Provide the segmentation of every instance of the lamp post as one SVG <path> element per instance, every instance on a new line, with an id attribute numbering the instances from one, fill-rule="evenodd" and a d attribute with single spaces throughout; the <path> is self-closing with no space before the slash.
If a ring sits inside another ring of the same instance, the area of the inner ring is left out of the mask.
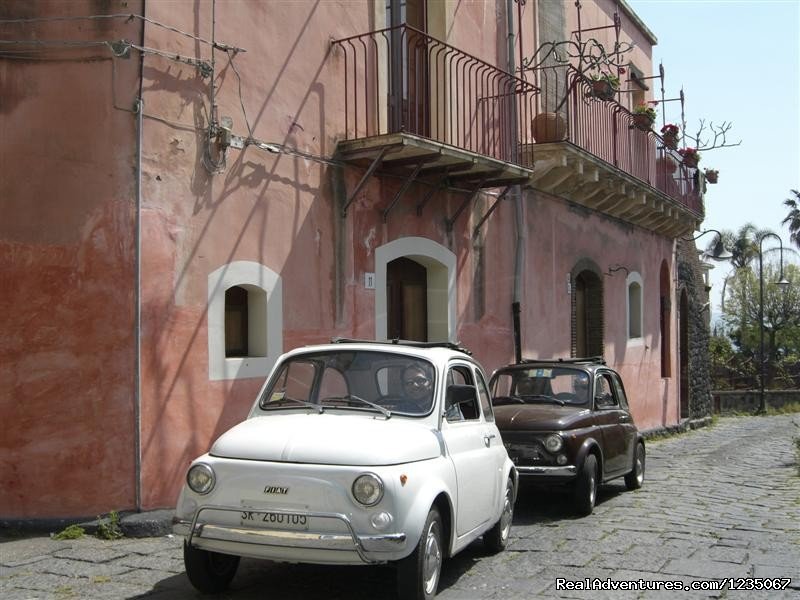
<path id="1" fill-rule="evenodd" d="M 704 235 L 712 232 L 717 234 L 717 241 L 711 254 L 705 253 L 703 255 L 715 260 L 730 260 L 733 256 L 724 246 L 722 239 L 722 234 L 718 230 L 712 229 L 708 229 L 703 231 L 695 237 L 691 238 L 680 238 L 686 241 L 695 241 Z"/>
<path id="2" fill-rule="evenodd" d="M 790 284 L 783 276 L 783 254 L 782 239 L 775 233 L 769 232 L 762 235 L 759 239 L 759 315 L 760 349 L 759 355 L 760 367 L 759 413 L 766 413 L 766 402 L 764 385 L 765 373 L 764 338 L 764 286 L 763 263 L 763 240 L 771 236 L 776 238 L 779 242 L 780 246 L 780 272 L 779 279 L 775 284 L 784 287 Z"/>

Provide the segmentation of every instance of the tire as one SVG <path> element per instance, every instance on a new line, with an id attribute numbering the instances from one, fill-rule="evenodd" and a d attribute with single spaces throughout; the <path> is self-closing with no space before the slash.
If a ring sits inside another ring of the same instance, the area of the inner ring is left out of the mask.
<path id="1" fill-rule="evenodd" d="M 429 600 L 435 597 L 440 579 L 444 552 L 442 546 L 442 520 L 437 508 L 435 506 L 430 509 L 419 541 L 414 551 L 407 557 L 397 562 L 397 587 L 400 600 Z"/>
<path id="2" fill-rule="evenodd" d="M 628 490 L 635 490 L 641 488 L 644 482 L 645 468 L 645 459 L 646 457 L 644 444 L 639 442 L 636 447 L 634 455 L 633 467 L 632 471 L 625 475 L 624 481 Z"/>
<path id="3" fill-rule="evenodd" d="M 496 523 L 483 536 L 484 544 L 486 548 L 490 553 L 495 554 L 505 550 L 508 544 L 512 521 L 513 521 L 514 499 L 514 484 L 510 477 L 507 482 L 502 512 L 500 517 Z"/>
<path id="4" fill-rule="evenodd" d="M 184 562 L 187 575 L 192 585 L 199 591 L 206 594 L 218 593 L 226 589 L 235 575 L 239 565 L 240 557 L 208 551 L 192 547 L 184 541 Z"/>
<path id="5" fill-rule="evenodd" d="M 592 513 L 595 505 L 598 485 L 598 468 L 596 456 L 592 454 L 588 454 L 585 459 L 578 476 L 575 486 L 575 497 L 574 499 L 576 512 L 583 516 L 587 516 Z"/>

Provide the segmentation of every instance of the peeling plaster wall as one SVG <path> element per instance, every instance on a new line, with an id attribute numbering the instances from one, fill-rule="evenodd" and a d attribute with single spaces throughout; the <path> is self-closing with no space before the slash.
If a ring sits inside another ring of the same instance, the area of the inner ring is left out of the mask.
<path id="1" fill-rule="evenodd" d="M 135 366 L 134 301 L 135 172 L 136 131 L 134 114 L 114 108 L 114 102 L 130 110 L 138 87 L 139 65 L 135 59 L 117 62 L 117 87 L 112 89 L 112 59 L 107 47 L 83 48 L 53 47 L 35 52 L 33 60 L 0 58 L 0 215 L 0 414 L 4 423 L 0 439 L 0 517 L 91 516 L 111 510 L 131 509 L 135 504 L 134 397 Z M 140 39 L 141 26 L 119 20 L 0 24 L 2 39 L 78 40 Z M 0 5 L 0 19 L 117 13 L 141 10 L 140 2 L 14 2 Z"/>

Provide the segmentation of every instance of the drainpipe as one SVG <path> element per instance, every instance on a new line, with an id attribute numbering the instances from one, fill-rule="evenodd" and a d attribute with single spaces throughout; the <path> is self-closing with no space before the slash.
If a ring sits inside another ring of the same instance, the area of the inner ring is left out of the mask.
<path id="1" fill-rule="evenodd" d="M 515 206 L 515 254 L 512 299 L 512 309 L 515 355 L 516 362 L 521 362 L 521 327 L 520 320 L 522 288 L 525 258 L 525 227 L 523 201 L 520 185 L 515 185 L 512 194 L 513 201 Z M 507 0 L 508 58 L 508 71 L 513 75 L 516 69 L 514 53 L 515 41 L 513 7 L 514 0 Z M 515 150 L 518 145 L 518 129 L 516 105 L 516 98 L 514 98 L 512 114 L 512 143 Z M 516 150 L 511 154 L 516 157 Z"/>
<path id="2" fill-rule="evenodd" d="M 142 427 L 141 421 L 142 337 L 142 230 L 141 222 L 142 210 L 142 158 L 143 136 L 143 114 L 144 104 L 143 99 L 144 55 L 143 51 L 140 55 L 140 69 L 138 97 L 135 102 L 134 109 L 136 116 L 136 144 L 135 205 L 134 243 L 135 249 L 134 265 L 135 275 L 135 307 L 134 324 L 135 346 L 134 401 L 134 437 L 135 479 L 134 483 L 136 512 L 142 512 L 142 453 L 141 449 Z M 142 21 L 140 46 L 145 47 L 145 32 L 146 22 Z M 142 5 L 142 16 L 146 18 L 146 0 Z"/>

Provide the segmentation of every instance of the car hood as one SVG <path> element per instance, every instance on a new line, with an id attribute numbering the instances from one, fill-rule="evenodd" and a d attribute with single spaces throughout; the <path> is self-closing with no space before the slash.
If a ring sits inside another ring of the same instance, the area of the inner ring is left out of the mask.
<path id="1" fill-rule="evenodd" d="M 368 466 L 389 465 L 435 458 L 442 453 L 438 434 L 423 423 L 397 418 L 388 419 L 330 413 L 304 413 L 300 414 L 275 414 L 250 418 L 224 433 L 214 444 L 209 453 L 219 457 L 282 462 Z"/>
<path id="2" fill-rule="evenodd" d="M 500 431 L 527 430 L 525 431 L 538 430 L 543 431 L 572 429 L 590 425 L 592 420 L 592 413 L 588 408 L 566 407 L 548 404 L 532 404 L 526 405 L 515 404 L 494 407 L 496 423 Z"/>

